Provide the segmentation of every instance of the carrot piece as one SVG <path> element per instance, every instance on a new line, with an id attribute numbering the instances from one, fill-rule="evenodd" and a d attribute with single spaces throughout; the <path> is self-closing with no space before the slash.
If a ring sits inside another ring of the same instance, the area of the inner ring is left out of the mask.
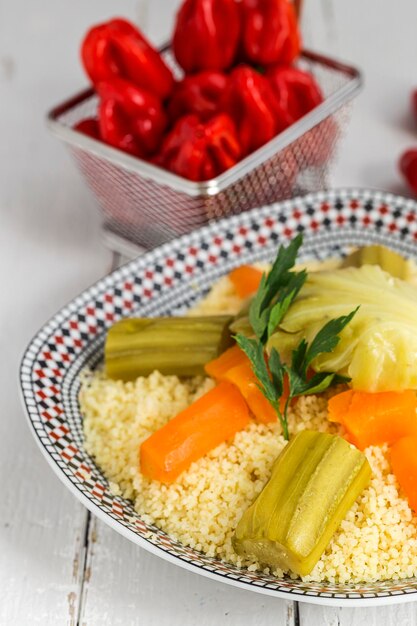
<path id="1" fill-rule="evenodd" d="M 256 420 L 261 423 L 268 423 L 277 421 L 277 414 L 269 402 L 258 387 L 259 382 L 253 371 L 248 358 L 246 356 L 246 361 L 243 363 L 230 369 L 222 376 L 222 380 L 229 381 L 237 386 L 245 399 Z M 286 401 L 288 397 L 289 390 L 287 377 L 284 377 L 284 392 L 280 399 L 280 411 L 284 411 Z"/>
<path id="2" fill-rule="evenodd" d="M 398 481 L 408 500 L 410 507 L 417 512 L 417 436 L 409 436 L 399 439 L 391 448 L 391 463 L 393 471 Z"/>
<path id="3" fill-rule="evenodd" d="M 229 273 L 229 278 L 233 284 L 236 291 L 239 297 L 245 298 L 255 293 L 259 286 L 262 275 L 261 271 L 249 265 L 243 265 L 236 268 Z"/>
<path id="4" fill-rule="evenodd" d="M 346 428 L 351 442 L 362 450 L 371 445 L 376 445 L 384 443 L 392 444 L 402 437 L 410 435 L 417 435 L 417 396 L 413 390 L 407 390 L 400 392 L 389 392 L 371 393 L 352 390 L 348 390 L 331 398 L 328 404 L 329 420 L 340 423 Z"/>
<path id="5" fill-rule="evenodd" d="M 217 380 L 221 380 L 225 372 L 234 367 L 243 363 L 247 360 L 245 353 L 236 345 L 223 352 L 218 358 L 216 358 L 209 362 L 205 365 L 205 372 L 211 377 Z"/>
<path id="6" fill-rule="evenodd" d="M 209 375 L 219 381 L 228 381 L 237 386 L 245 399 L 251 411 L 258 422 L 267 423 L 277 420 L 277 415 L 268 401 L 257 386 L 258 380 L 252 369 L 249 359 L 246 355 L 237 345 L 225 351 L 221 356 L 205 365 L 205 370 Z M 289 392 L 288 387 L 288 381 L 284 378 L 284 393 L 280 401 L 280 410 L 284 410 L 286 400 Z"/>
<path id="7" fill-rule="evenodd" d="M 222 382 L 176 416 L 142 443 L 140 447 L 140 468 L 142 473 L 149 478 L 165 483 L 171 483 L 194 462 L 247 426 L 249 422 L 249 413 L 246 403 L 238 389 L 230 383 Z"/>
<path id="8" fill-rule="evenodd" d="M 250 409 L 258 422 L 267 423 L 277 420 L 277 415 L 272 406 L 257 386 L 258 380 L 252 369 L 248 358 L 245 356 L 246 361 L 226 371 L 222 377 L 222 379 L 230 382 L 238 388 L 245 399 Z"/>

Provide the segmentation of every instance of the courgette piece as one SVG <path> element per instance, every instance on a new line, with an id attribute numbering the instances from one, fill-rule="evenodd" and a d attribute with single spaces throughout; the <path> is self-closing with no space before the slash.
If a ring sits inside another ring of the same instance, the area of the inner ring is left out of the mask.
<path id="1" fill-rule="evenodd" d="M 410 275 L 410 267 L 409 262 L 396 252 L 382 245 L 374 245 L 362 246 L 343 259 L 341 266 L 342 268 L 351 267 L 360 267 L 364 265 L 379 265 L 381 269 L 392 275 L 393 277 L 400 278 L 404 280 L 408 279 Z"/>
<path id="2" fill-rule="evenodd" d="M 105 345 L 105 371 L 109 378 L 127 381 L 133 380 L 139 376 L 146 376 L 156 370 L 165 375 L 192 376 L 205 374 L 203 365 L 218 356 L 231 345 L 232 341 L 229 329 L 229 325 L 233 318 L 229 316 L 208 316 L 202 317 L 138 318 L 125 319 L 113 325 L 108 332 Z"/>
<path id="3" fill-rule="evenodd" d="M 347 512 L 368 483 L 371 475 L 371 470 L 365 455 L 339 436 L 313 431 L 305 430 L 294 436 L 281 453 L 274 464 L 271 478 L 251 506 L 246 510 L 238 524 L 233 539 L 233 546 L 237 554 L 271 567 L 277 567 L 285 571 L 290 570 L 301 576 L 308 575 L 315 566 Z"/>

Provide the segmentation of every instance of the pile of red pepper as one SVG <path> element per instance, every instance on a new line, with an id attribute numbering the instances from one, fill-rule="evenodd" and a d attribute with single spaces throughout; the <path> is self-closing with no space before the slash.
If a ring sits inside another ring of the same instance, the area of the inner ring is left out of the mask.
<path id="1" fill-rule="evenodd" d="M 178 13 L 173 38 L 173 51 L 177 62 L 184 72 L 182 80 L 175 80 L 171 70 L 158 52 L 135 26 L 120 17 L 94 27 L 85 35 L 81 50 L 83 65 L 100 99 L 97 119 L 87 119 L 76 125 L 78 130 L 119 149 L 194 181 L 201 181 L 215 177 L 264 144 L 323 101 L 323 95 L 313 76 L 293 65 L 300 53 L 301 41 L 293 4 L 288 0 L 185 0 Z"/>

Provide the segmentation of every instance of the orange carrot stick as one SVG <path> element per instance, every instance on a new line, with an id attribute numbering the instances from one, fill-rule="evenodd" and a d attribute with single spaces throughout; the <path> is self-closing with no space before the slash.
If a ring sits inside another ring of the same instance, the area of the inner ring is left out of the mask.
<path id="1" fill-rule="evenodd" d="M 234 367 L 243 363 L 247 360 L 245 353 L 241 350 L 239 346 L 235 345 L 224 352 L 217 358 L 209 362 L 205 366 L 205 372 L 211 377 L 217 380 L 221 380 L 225 372 Z"/>
<path id="2" fill-rule="evenodd" d="M 236 268 L 229 273 L 229 278 L 232 282 L 237 293 L 241 298 L 245 298 L 255 293 L 259 286 L 262 275 L 261 271 L 249 265 L 243 265 Z"/>
<path id="3" fill-rule="evenodd" d="M 409 436 L 400 439 L 391 447 L 391 463 L 393 471 L 398 481 L 408 500 L 410 507 L 417 512 L 417 436 Z"/>
<path id="4" fill-rule="evenodd" d="M 340 423 L 346 428 L 350 439 L 358 448 L 362 450 L 371 445 L 386 443 L 391 444 L 403 437 L 410 435 L 417 435 L 417 397 L 415 391 L 407 390 L 400 392 L 389 392 L 371 393 L 352 390 L 348 390 L 331 398 L 328 404 L 329 420 Z"/>
<path id="5" fill-rule="evenodd" d="M 149 478 L 165 483 L 171 483 L 194 462 L 247 426 L 249 422 L 249 413 L 246 403 L 238 389 L 230 383 L 222 382 L 172 419 L 164 426 L 155 432 L 140 445 L 140 468 L 142 473 Z"/>
<path id="6" fill-rule="evenodd" d="M 267 423 L 277 420 L 277 415 L 272 407 L 260 390 L 257 385 L 258 381 L 256 376 L 253 372 L 249 359 L 246 355 L 238 346 L 234 346 L 226 351 L 216 359 L 206 364 L 205 369 L 207 373 L 218 381 L 228 381 L 236 385 L 242 394 L 255 418 L 258 422 Z M 286 400 L 288 396 L 288 381 L 284 380 L 284 393 L 280 401 L 280 410 L 284 410 Z"/>
<path id="7" fill-rule="evenodd" d="M 258 380 L 252 369 L 248 357 L 245 362 L 230 369 L 224 373 L 221 379 L 228 381 L 236 385 L 247 402 L 249 407 L 257 422 L 264 423 L 274 422 L 278 419 L 277 414 L 269 402 L 260 390 L 258 386 Z M 288 397 L 288 383 L 284 387 L 284 393 L 280 400 L 280 411 L 284 410 L 286 400 Z"/>

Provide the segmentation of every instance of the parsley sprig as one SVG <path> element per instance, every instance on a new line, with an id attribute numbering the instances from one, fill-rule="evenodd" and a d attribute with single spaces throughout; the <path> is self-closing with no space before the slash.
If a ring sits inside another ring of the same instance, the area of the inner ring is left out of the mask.
<path id="1" fill-rule="evenodd" d="M 340 340 L 339 334 L 355 315 L 358 308 L 347 315 L 328 321 L 309 344 L 303 338 L 292 354 L 290 363 L 283 363 L 277 350 L 273 347 L 268 356 L 265 351 L 266 343 L 281 321 L 307 278 L 306 271 L 297 272 L 291 271 L 294 265 L 298 250 L 302 242 L 302 238 L 299 234 L 287 248 L 280 247 L 275 261 L 268 276 L 263 275 L 258 291 L 252 301 L 249 311 L 249 319 L 256 338 L 250 338 L 240 334 L 235 335 L 239 347 L 247 354 L 258 381 L 258 387 L 273 407 L 279 418 L 285 439 L 289 439 L 287 410 L 290 403 L 293 398 L 322 392 L 333 385 L 349 381 L 347 377 L 341 376 L 333 372 L 318 372 L 309 377 L 309 368 L 313 360 L 322 353 L 332 352 Z M 286 374 L 289 390 L 284 409 L 280 409 L 280 400 L 284 391 L 284 378 Z"/>
<path id="2" fill-rule="evenodd" d="M 302 236 L 298 235 L 292 241 L 287 248 L 280 246 L 277 256 L 268 275 L 263 274 L 259 287 L 251 303 L 249 311 L 249 321 L 256 336 L 262 344 L 266 344 L 270 336 L 283 318 L 293 300 L 298 293 L 307 278 L 307 274 L 305 270 L 298 272 L 290 271 L 294 266 L 298 251 L 302 243 Z"/>

